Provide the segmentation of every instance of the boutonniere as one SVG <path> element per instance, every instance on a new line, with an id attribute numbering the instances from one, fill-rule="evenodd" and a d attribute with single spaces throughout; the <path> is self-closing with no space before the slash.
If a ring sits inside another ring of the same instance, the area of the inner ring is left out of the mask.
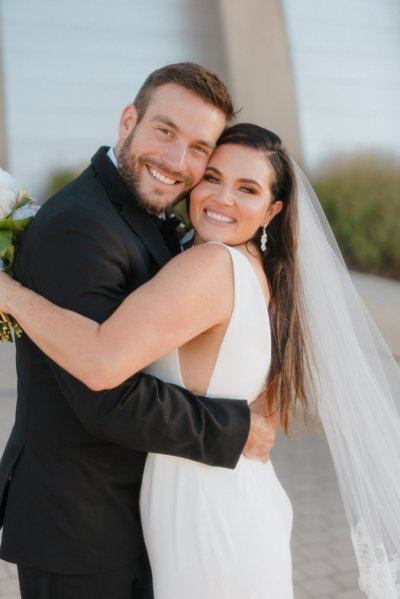
<path id="1" fill-rule="evenodd" d="M 176 230 L 178 237 L 180 241 L 185 240 L 187 237 L 191 239 L 190 232 L 194 232 L 192 224 L 191 224 L 187 208 L 187 203 L 186 199 L 183 199 L 175 206 L 167 216 L 167 218 L 175 219 L 176 226 Z"/>

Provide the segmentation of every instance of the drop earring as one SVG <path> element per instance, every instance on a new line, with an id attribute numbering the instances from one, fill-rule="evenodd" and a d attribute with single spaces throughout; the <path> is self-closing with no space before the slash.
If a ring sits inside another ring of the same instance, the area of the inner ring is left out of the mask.
<path id="1" fill-rule="evenodd" d="M 261 252 L 265 252 L 267 246 L 267 242 L 268 238 L 266 231 L 267 225 L 264 225 L 263 227 L 263 231 L 261 237 L 260 244 Z"/>

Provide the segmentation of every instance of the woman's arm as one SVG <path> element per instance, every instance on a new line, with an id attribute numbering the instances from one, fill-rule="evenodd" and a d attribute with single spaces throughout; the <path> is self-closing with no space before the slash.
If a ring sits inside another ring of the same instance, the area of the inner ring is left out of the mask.
<path id="1" fill-rule="evenodd" d="M 219 245 L 205 244 L 194 248 L 174 258 L 150 281 L 128 296 L 110 318 L 101 325 L 92 320 L 71 311 L 60 308 L 42 297 L 11 280 L 3 281 L 3 274 L 0 289 L 0 309 L 13 315 L 26 333 L 49 357 L 93 390 L 98 390 L 115 387 L 130 376 L 174 348 L 182 345 L 202 332 L 226 322 L 230 316 L 233 304 L 233 270 L 230 256 L 227 250 Z"/>

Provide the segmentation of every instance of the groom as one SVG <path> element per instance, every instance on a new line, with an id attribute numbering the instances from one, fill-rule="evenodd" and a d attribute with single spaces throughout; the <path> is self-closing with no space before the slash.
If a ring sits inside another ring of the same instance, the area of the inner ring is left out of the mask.
<path id="1" fill-rule="evenodd" d="M 180 456 L 212 465 L 234 468 L 241 453 L 257 459 L 265 459 L 274 440 L 274 431 L 261 416 L 251 413 L 245 401 L 215 400 L 194 396 L 188 391 L 140 373 L 113 390 L 93 392 L 52 362 L 24 335 L 17 343 L 18 400 L 15 424 L 1 462 L 0 476 L 1 510 L 4 526 L 0 558 L 18 564 L 22 599 L 150 599 L 152 595 L 151 578 L 141 529 L 138 502 L 145 457 L 148 451 Z M 15 263 L 15 276 L 24 284 L 64 307 L 75 310 L 100 322 L 106 319 L 130 292 L 148 280 L 172 257 L 163 235 L 163 221 L 157 218 L 200 180 L 217 139 L 234 112 L 226 86 L 210 71 L 189 62 L 160 68 L 148 77 L 133 103 L 124 108 L 120 122 L 118 143 L 114 149 L 100 148 L 85 171 L 43 206 L 25 236 Z"/>

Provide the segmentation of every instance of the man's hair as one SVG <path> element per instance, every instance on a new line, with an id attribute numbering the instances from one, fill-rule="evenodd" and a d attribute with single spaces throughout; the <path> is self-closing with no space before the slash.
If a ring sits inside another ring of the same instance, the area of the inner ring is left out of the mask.
<path id="1" fill-rule="evenodd" d="M 218 76 L 213 72 L 197 64 L 189 62 L 184 62 L 167 65 L 156 70 L 149 75 L 136 95 L 134 102 L 137 111 L 138 119 L 138 123 L 142 119 L 148 107 L 152 93 L 155 89 L 165 84 L 172 83 L 180 86 L 191 92 L 221 110 L 225 115 L 227 122 L 234 118 L 235 114 L 231 98 L 226 86 Z"/>

